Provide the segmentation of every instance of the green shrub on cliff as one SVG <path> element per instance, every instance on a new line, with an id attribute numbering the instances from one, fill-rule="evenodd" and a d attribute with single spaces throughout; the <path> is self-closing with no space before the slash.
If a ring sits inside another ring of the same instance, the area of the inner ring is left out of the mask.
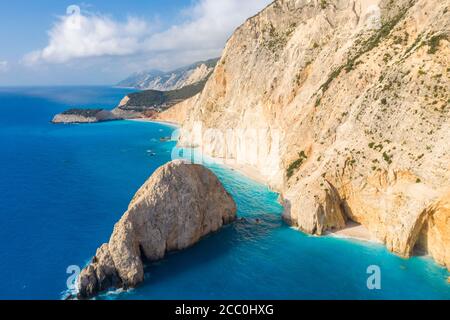
<path id="1" fill-rule="evenodd" d="M 287 169 L 286 174 L 288 178 L 291 178 L 297 169 L 299 169 L 303 163 L 307 158 L 307 157 L 304 151 L 302 151 L 298 154 L 299 158 L 298 159 L 291 163 Z"/>

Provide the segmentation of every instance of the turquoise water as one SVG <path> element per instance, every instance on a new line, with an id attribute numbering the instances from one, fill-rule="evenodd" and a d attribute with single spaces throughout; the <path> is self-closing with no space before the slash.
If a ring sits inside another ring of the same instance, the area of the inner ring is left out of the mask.
<path id="1" fill-rule="evenodd" d="M 125 210 L 133 194 L 156 168 L 170 160 L 174 142 L 160 142 L 158 138 L 170 135 L 174 129 L 163 125 L 125 121 L 86 125 L 58 126 L 49 124 L 52 115 L 69 107 L 113 107 L 128 90 L 99 87 L 0 89 L 0 148 L 1 152 L 0 167 L 0 299 L 60 299 L 66 290 L 67 267 L 71 265 L 85 265 L 100 244 L 107 241 L 114 225 Z M 383 246 L 328 237 L 310 237 L 290 228 L 280 220 L 281 208 L 277 201 L 277 195 L 263 186 L 219 165 L 207 164 L 221 180 L 237 202 L 239 216 L 245 218 L 204 239 L 197 245 L 182 252 L 170 254 L 163 261 L 147 266 L 145 283 L 138 288 L 127 292 L 115 292 L 102 295 L 100 299 L 311 299 L 319 298 L 338 299 L 450 299 L 450 286 L 446 283 L 447 271 L 437 265 L 430 259 L 421 257 L 405 260 L 389 253 Z M 367 277 L 366 270 L 369 265 L 378 265 L 381 269 L 381 290 L 369 291 L 366 285 Z"/>

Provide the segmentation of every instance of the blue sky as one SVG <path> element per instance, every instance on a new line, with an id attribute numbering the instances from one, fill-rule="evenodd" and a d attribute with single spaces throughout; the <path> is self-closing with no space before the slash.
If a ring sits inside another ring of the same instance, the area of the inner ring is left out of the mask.
<path id="1" fill-rule="evenodd" d="M 124 1 L 112 0 L 87 0 L 83 2 L 60 0 L 44 0 L 34 1 L 16 0 L 10 1 L 0 0 L 0 38 L 2 45 L 0 52 L 0 86 L 35 85 L 106 84 L 114 84 L 131 73 L 154 68 L 166 70 L 184 65 L 195 61 L 219 56 L 226 40 L 237 26 L 271 2 L 270 0 L 131 0 Z"/>

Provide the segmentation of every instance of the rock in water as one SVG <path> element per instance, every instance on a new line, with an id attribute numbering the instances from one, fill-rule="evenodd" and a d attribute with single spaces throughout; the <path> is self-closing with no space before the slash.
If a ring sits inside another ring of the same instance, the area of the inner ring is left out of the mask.
<path id="1" fill-rule="evenodd" d="M 143 281 L 144 277 L 143 265 L 144 261 L 156 261 L 163 258 L 166 252 L 185 249 L 196 243 L 203 237 L 218 230 L 224 225 L 233 221 L 236 216 L 236 205 L 232 198 L 226 191 L 215 175 L 208 169 L 203 166 L 185 163 L 181 161 L 175 161 L 165 165 L 157 170 L 136 194 L 131 202 L 127 211 L 116 225 L 108 244 L 103 244 L 97 251 L 96 255 L 88 266 L 82 270 L 78 280 L 79 298 L 89 298 L 100 292 L 113 287 L 120 287 L 127 288 L 134 287 Z"/>

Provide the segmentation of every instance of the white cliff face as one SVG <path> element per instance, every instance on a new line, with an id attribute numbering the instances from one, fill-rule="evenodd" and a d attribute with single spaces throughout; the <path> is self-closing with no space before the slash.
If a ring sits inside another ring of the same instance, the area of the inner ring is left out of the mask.
<path id="1" fill-rule="evenodd" d="M 205 64 L 200 64 L 200 65 L 186 73 L 182 78 L 175 82 L 174 89 L 177 89 L 200 82 L 209 77 L 214 69 L 214 66 L 208 66 Z"/>
<path id="2" fill-rule="evenodd" d="M 115 226 L 109 242 L 100 247 L 92 261 L 81 273 L 79 277 L 79 297 L 84 298 L 91 297 L 101 291 L 114 287 L 134 287 L 144 280 L 143 265 L 145 261 L 155 261 L 163 258 L 167 252 L 184 249 L 196 243 L 203 237 L 218 230 L 224 225 L 234 221 L 236 214 L 236 205 L 217 178 L 210 170 L 202 166 L 184 163 L 180 161 L 174 161 L 158 169 L 140 189 L 136 194 L 131 202 L 127 211 Z"/>
<path id="3" fill-rule="evenodd" d="M 238 159 L 257 168 L 272 187 L 280 192 L 285 209 L 284 218 L 292 224 L 309 233 L 322 234 L 327 231 L 341 229 L 349 219 L 362 224 L 392 251 L 403 256 L 410 256 L 415 246 L 423 248 L 439 262 L 450 268 L 449 247 L 450 213 L 447 209 L 450 189 L 450 57 L 450 1 L 404 0 L 395 1 L 345 0 L 328 1 L 278 0 L 238 28 L 227 44 L 222 57 L 200 96 L 191 100 L 179 144 L 201 146 L 204 153 L 221 158 Z M 199 123 L 203 133 L 211 129 L 208 134 L 198 133 Z M 267 133 L 254 135 L 255 129 Z"/>
<path id="4" fill-rule="evenodd" d="M 199 94 L 194 96 L 181 102 L 162 112 L 156 114 L 152 119 L 162 121 L 173 123 L 180 124 L 187 118 L 189 112 L 193 105 L 199 98 Z"/>

